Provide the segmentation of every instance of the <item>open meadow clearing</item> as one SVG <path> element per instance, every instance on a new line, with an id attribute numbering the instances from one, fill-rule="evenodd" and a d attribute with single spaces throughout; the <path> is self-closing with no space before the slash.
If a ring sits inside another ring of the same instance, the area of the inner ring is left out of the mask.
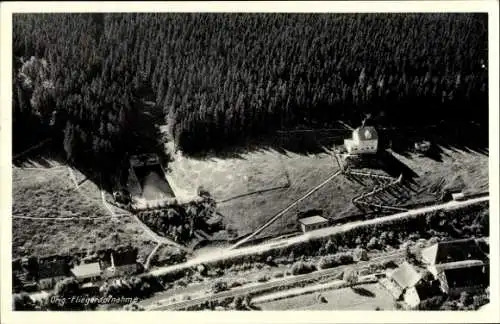
<path id="1" fill-rule="evenodd" d="M 375 310 L 378 306 L 380 310 L 390 310 L 394 309 L 394 299 L 382 286 L 377 283 L 373 284 L 360 285 L 355 287 L 330 290 L 319 293 L 326 298 L 326 302 L 320 302 L 317 297 L 318 293 L 307 294 L 290 298 L 265 303 L 257 305 L 266 311 L 287 310 Z"/>
<path id="2" fill-rule="evenodd" d="M 198 186 L 202 186 L 210 192 L 217 201 L 218 211 L 223 217 L 226 225 L 241 235 L 250 233 L 324 180 L 339 168 L 331 152 L 307 155 L 288 152 L 285 155 L 272 149 L 246 153 L 234 158 L 212 158 L 200 160 L 179 155 L 175 156 L 175 161 L 169 164 L 169 175 L 176 187 L 186 192 L 195 192 Z M 474 192 L 483 192 L 488 190 L 488 156 L 477 152 L 461 150 L 443 149 L 441 156 L 442 161 L 412 154 L 404 156 L 392 152 L 393 158 L 415 175 L 410 190 L 408 186 L 405 193 L 410 196 L 403 202 L 397 201 L 396 197 L 388 197 L 388 203 L 396 205 L 409 205 L 438 200 L 444 188 L 467 190 Z M 339 175 L 330 182 L 286 213 L 283 217 L 259 235 L 268 236 L 296 230 L 296 212 L 314 209 L 322 210 L 325 217 L 340 218 L 363 213 L 350 202 L 355 196 L 372 190 L 375 184 L 372 180 L 364 178 L 361 183 L 347 178 L 343 175 Z M 381 174 L 387 174 L 380 170 L 369 170 Z"/>
<path id="3" fill-rule="evenodd" d="M 98 186 L 89 181 L 83 182 L 79 190 L 75 189 L 67 168 L 60 168 L 53 170 L 42 169 L 36 170 L 13 169 L 13 251 L 14 258 L 24 255 L 42 255 L 61 254 L 77 251 L 114 247 L 123 244 L 131 244 L 139 248 L 139 254 L 144 257 L 154 248 L 154 243 L 141 227 L 128 216 L 120 216 L 113 218 L 103 206 L 100 197 Z M 77 180 L 81 181 L 81 177 L 76 173 Z"/>

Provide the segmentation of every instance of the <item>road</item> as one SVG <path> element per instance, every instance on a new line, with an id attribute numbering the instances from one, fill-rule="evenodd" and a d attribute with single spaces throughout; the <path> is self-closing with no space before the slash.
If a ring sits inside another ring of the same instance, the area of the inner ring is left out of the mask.
<path id="1" fill-rule="evenodd" d="M 346 232 L 358 227 L 362 227 L 371 225 L 414 216 L 423 215 L 434 211 L 456 209 L 487 201 L 489 200 L 489 196 L 470 199 L 463 201 L 452 201 L 441 204 L 419 208 L 400 213 L 368 220 L 354 222 L 330 227 L 316 230 L 294 237 L 276 241 L 262 243 L 262 244 L 231 250 L 225 250 L 217 251 L 196 257 L 184 263 L 167 266 L 150 271 L 149 274 L 156 276 L 160 276 L 168 273 L 177 271 L 195 266 L 199 264 L 208 263 L 229 259 L 246 255 L 256 254 L 275 249 L 277 249 L 311 240 L 330 236 L 337 233 Z"/>
<path id="2" fill-rule="evenodd" d="M 370 266 L 371 264 L 395 260 L 404 256 L 404 251 L 399 251 L 378 257 L 368 261 L 358 262 L 358 263 L 317 271 L 307 274 L 290 277 L 260 284 L 254 286 L 238 288 L 190 300 L 180 301 L 167 305 L 153 305 L 147 308 L 147 310 L 180 310 L 212 301 L 240 296 L 262 292 L 285 286 L 291 286 L 303 282 L 327 277 L 336 276 L 342 273 L 345 269 L 354 268 L 360 270 Z"/>

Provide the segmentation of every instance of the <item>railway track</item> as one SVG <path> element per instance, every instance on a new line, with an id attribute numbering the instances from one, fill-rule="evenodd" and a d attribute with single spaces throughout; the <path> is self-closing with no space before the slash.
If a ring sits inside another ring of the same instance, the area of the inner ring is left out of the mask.
<path id="1" fill-rule="evenodd" d="M 328 269 L 316 271 L 308 274 L 294 276 L 292 277 L 265 283 L 255 286 L 239 288 L 190 300 L 180 301 L 167 305 L 154 305 L 148 308 L 148 310 L 185 310 L 202 304 L 239 296 L 251 295 L 265 292 L 284 287 L 292 287 L 298 284 L 339 275 L 340 274 L 347 269 L 352 268 L 359 270 L 366 268 L 376 263 L 395 260 L 404 256 L 404 251 L 400 251 L 372 259 L 368 261 L 364 261 L 354 264 L 346 265 Z"/>

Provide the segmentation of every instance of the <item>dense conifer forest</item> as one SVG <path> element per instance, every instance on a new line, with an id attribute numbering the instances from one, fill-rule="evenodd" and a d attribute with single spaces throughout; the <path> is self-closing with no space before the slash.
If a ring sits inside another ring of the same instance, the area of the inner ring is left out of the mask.
<path id="1" fill-rule="evenodd" d="M 15 14 L 13 24 L 13 125 L 14 151 L 21 150 L 46 135 L 52 135 L 71 161 L 112 169 L 115 162 L 135 145 L 133 135 L 145 101 L 153 101 L 157 110 L 164 112 L 160 124 L 167 124 L 171 140 L 186 153 L 217 150 L 277 131 L 304 128 L 327 128 L 339 119 L 356 124 L 369 113 L 381 125 L 396 127 L 417 127 L 434 124 L 444 120 L 455 123 L 474 121 L 486 127 L 488 114 L 487 57 L 487 14 L 214 14 L 190 13 L 130 14 Z"/>

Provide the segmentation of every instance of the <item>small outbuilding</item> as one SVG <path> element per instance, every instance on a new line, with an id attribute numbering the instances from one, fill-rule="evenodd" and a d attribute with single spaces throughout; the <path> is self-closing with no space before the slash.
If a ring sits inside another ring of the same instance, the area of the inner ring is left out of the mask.
<path id="1" fill-rule="evenodd" d="M 301 228 L 304 233 L 309 231 L 322 228 L 327 227 L 329 223 L 327 219 L 321 216 L 317 215 L 313 216 L 312 216 L 299 219 L 299 223 L 301 227 Z"/>

